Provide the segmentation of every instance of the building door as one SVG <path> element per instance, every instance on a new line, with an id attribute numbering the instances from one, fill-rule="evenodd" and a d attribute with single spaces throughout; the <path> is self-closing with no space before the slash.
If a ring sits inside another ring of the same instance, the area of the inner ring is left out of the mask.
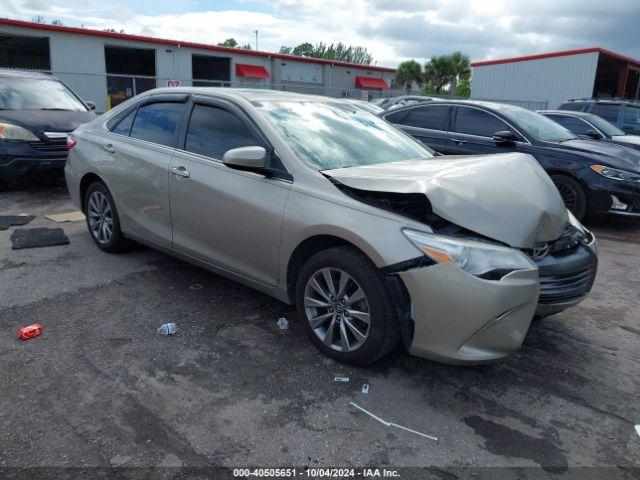
<path id="1" fill-rule="evenodd" d="M 156 88 L 156 65 L 155 50 L 106 45 L 105 50 L 105 60 L 107 76 L 107 109 L 112 108 L 125 100 L 145 91 Z"/>

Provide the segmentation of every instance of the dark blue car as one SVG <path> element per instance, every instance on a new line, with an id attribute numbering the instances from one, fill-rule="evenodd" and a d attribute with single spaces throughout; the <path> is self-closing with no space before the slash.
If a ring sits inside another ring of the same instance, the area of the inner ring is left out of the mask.
<path id="1" fill-rule="evenodd" d="M 388 112 L 384 117 L 441 154 L 450 155 L 491 154 L 518 151 L 531 154 L 542 166 L 552 178 L 568 208 L 579 220 L 590 214 L 601 213 L 640 217 L 640 152 L 621 146 L 581 138 L 557 123 L 536 112 L 519 107 L 505 104 L 471 101 L 433 101 Z"/>
<path id="2" fill-rule="evenodd" d="M 67 156 L 67 135 L 80 125 L 94 119 L 95 115 L 88 106 L 66 86 L 56 78 L 47 74 L 22 71 L 0 70 L 0 190 L 15 182 L 30 181 L 37 178 L 62 175 Z"/>
<path id="3" fill-rule="evenodd" d="M 565 102 L 558 108 L 561 110 L 566 110 L 591 113 L 597 115 L 610 122 L 628 134 L 633 134 L 640 135 L 640 102 L 636 100 L 610 99 L 577 99 Z"/>

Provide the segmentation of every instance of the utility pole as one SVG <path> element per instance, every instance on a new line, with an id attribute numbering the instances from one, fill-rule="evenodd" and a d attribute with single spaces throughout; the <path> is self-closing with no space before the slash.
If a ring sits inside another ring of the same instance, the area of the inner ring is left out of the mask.
<path id="1" fill-rule="evenodd" d="M 256 30 L 254 31 L 256 38 L 256 42 L 255 46 L 256 45 L 255 49 L 258 50 L 258 30 Z"/>

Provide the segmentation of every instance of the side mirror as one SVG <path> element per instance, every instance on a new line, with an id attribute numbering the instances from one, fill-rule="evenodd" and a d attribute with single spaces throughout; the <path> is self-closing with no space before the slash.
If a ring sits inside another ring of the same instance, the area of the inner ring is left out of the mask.
<path id="1" fill-rule="evenodd" d="M 95 102 L 91 101 L 84 101 L 85 105 L 92 111 L 95 111 L 96 107 Z"/>
<path id="2" fill-rule="evenodd" d="M 518 139 L 515 134 L 509 131 L 498 131 L 493 134 L 492 138 L 496 144 L 501 145 L 511 145 L 517 141 Z"/>
<path id="3" fill-rule="evenodd" d="M 267 154 L 265 148 L 258 146 L 250 146 L 231 149 L 226 152 L 223 157 L 223 163 L 231 168 L 248 171 L 253 171 L 264 174 L 267 174 Z"/>
<path id="4" fill-rule="evenodd" d="M 586 132 L 586 136 L 592 139 L 596 140 L 600 140 L 602 137 L 598 131 L 594 130 L 591 129 Z"/>

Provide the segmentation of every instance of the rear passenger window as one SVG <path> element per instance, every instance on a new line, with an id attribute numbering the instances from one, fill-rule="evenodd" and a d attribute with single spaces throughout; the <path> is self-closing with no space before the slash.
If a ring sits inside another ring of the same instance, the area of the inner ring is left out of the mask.
<path id="1" fill-rule="evenodd" d="M 220 108 L 195 104 L 193 109 L 186 136 L 185 150 L 216 159 L 222 159 L 225 152 L 231 149 L 248 146 L 258 146 L 262 144 L 244 122 L 234 114 Z"/>
<path id="2" fill-rule="evenodd" d="M 174 146 L 175 134 L 183 112 L 184 104 L 180 103 L 159 102 L 141 106 L 138 111 L 132 126 L 130 136 L 139 139 L 162 145 L 170 146 Z"/>
<path id="3" fill-rule="evenodd" d="M 446 131 L 448 127 L 448 123 L 450 107 L 448 106 L 435 106 L 418 107 L 409 111 L 409 112 L 400 122 L 401 124 L 414 127 L 436 130 Z"/>
<path id="4" fill-rule="evenodd" d="M 640 123 L 640 108 L 627 105 L 624 112 L 624 124 L 633 123 L 635 124 Z"/>
<path id="5" fill-rule="evenodd" d="M 134 108 L 133 110 L 117 123 L 117 124 L 112 130 L 112 132 L 118 134 L 128 136 L 130 132 L 134 117 L 135 117 L 136 109 Z"/>
<path id="6" fill-rule="evenodd" d="M 512 129 L 504 122 L 495 116 L 482 110 L 475 108 L 458 107 L 456 117 L 456 125 L 455 132 L 465 134 L 487 137 L 492 137 L 495 132 L 502 131 L 512 131 Z"/>
<path id="7" fill-rule="evenodd" d="M 614 104 L 596 103 L 591 113 L 599 116 L 615 124 L 618 120 L 620 105 Z"/>

